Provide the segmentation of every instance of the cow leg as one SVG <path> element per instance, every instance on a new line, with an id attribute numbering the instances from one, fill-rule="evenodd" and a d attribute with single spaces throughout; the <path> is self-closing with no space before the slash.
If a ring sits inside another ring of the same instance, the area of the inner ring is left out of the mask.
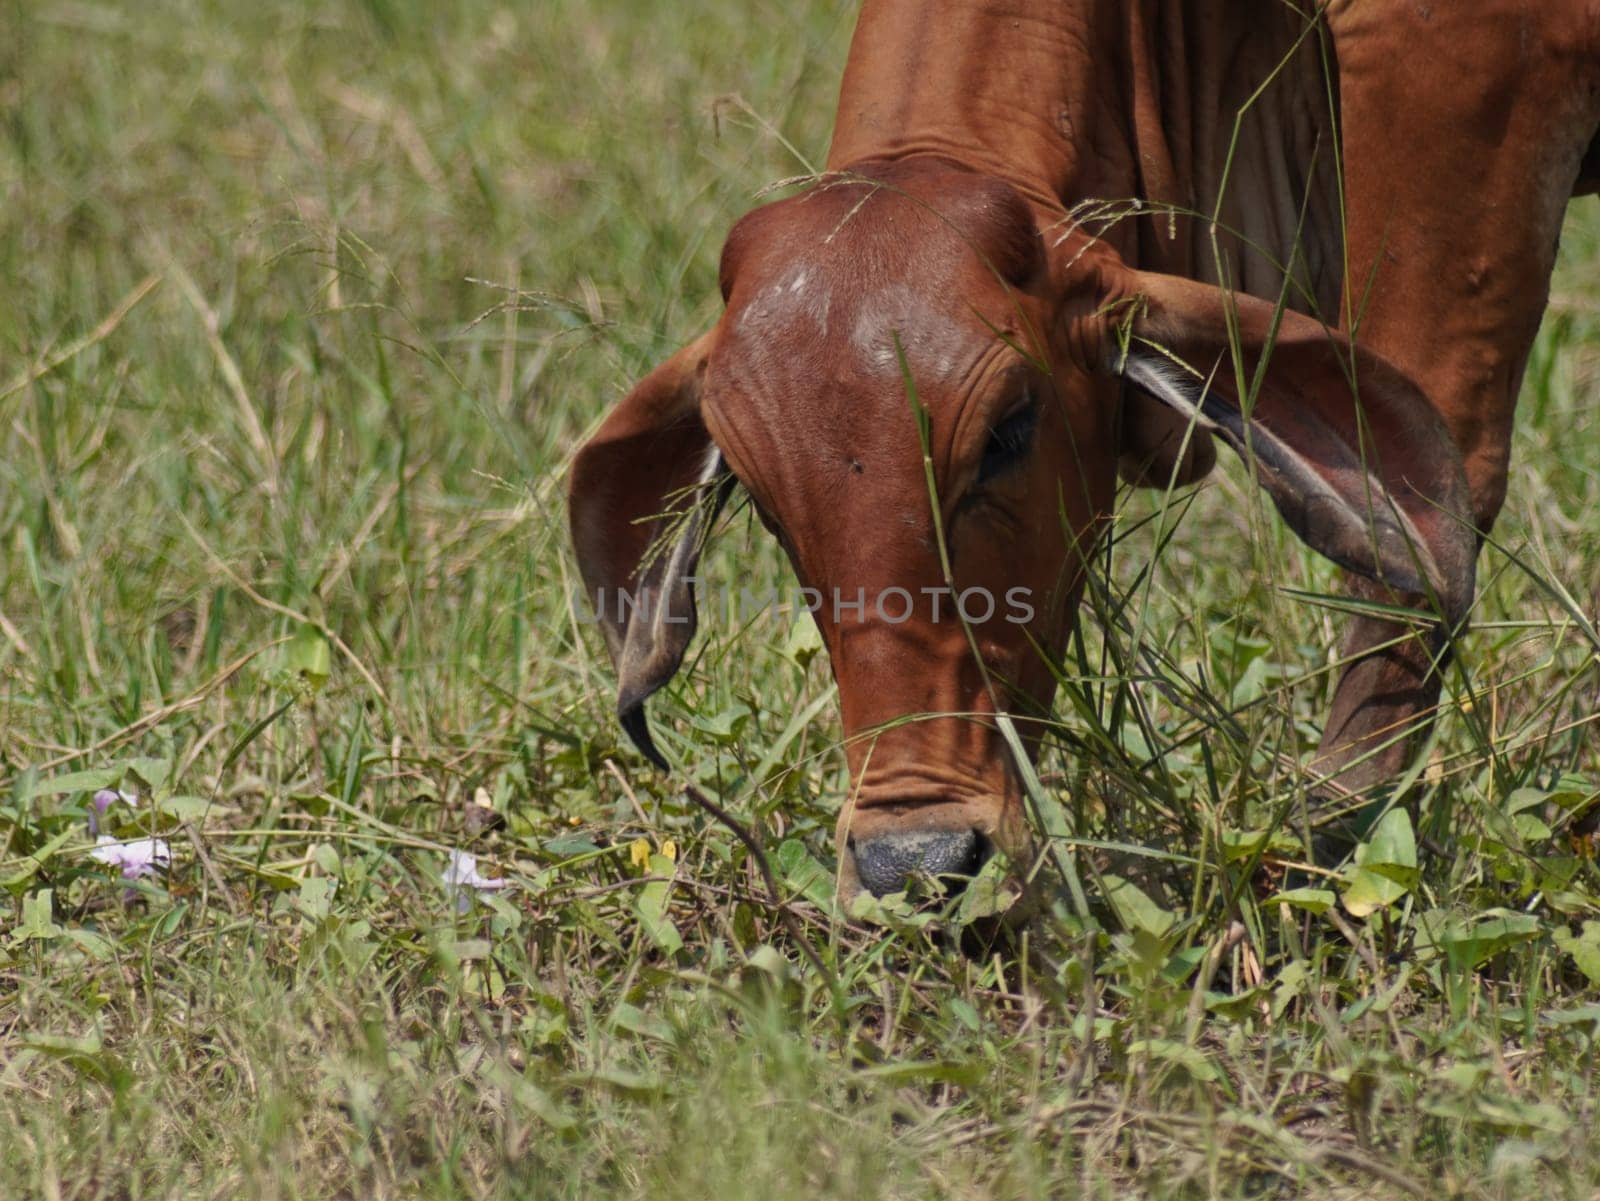
<path id="1" fill-rule="evenodd" d="M 1479 531 L 1489 532 L 1505 495 L 1514 407 L 1526 359 L 1546 304 L 1560 225 L 1600 118 L 1600 72 L 1586 26 L 1559 24 L 1580 5 L 1533 6 L 1488 0 L 1471 6 L 1358 3 L 1334 7 L 1330 21 L 1336 54 L 1346 183 L 1348 269 L 1343 323 L 1363 343 L 1409 373 L 1439 408 L 1462 456 Z M 1314 824 L 1349 834 L 1360 824 L 1338 822 L 1397 778 L 1437 705 L 1446 653 L 1441 633 L 1358 616 L 1343 642 L 1346 663 L 1312 770 L 1329 781 L 1316 791 Z M 1357 596 L 1405 602 L 1370 585 L 1357 585 Z M 1429 46 L 1426 55 L 1402 55 L 1407 46 Z"/>
<path id="2" fill-rule="evenodd" d="M 1313 823 L 1331 854 L 1352 843 L 1363 830 L 1371 801 L 1381 798 L 1383 786 L 1400 776 L 1433 719 L 1449 654 L 1448 642 L 1438 629 L 1425 629 L 1360 615 L 1347 626 L 1341 656 L 1345 663 L 1324 732 L 1310 769 L 1313 776 Z M 1410 601 L 1358 580 L 1350 590 L 1359 600 Z"/>

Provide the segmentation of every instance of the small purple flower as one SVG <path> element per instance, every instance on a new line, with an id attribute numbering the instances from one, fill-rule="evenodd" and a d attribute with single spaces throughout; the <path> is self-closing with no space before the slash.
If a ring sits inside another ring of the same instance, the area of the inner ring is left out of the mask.
<path id="1" fill-rule="evenodd" d="M 89 856 L 99 862 L 119 868 L 124 879 L 130 881 L 137 880 L 167 869 L 171 863 L 171 851 L 169 843 L 162 839 L 144 838 L 121 842 L 107 835 L 97 837 L 97 846 Z"/>
<path id="2" fill-rule="evenodd" d="M 131 807 L 137 807 L 137 798 L 134 794 L 121 790 L 102 789 L 96 792 L 92 799 L 92 810 L 88 816 L 89 833 L 97 836 L 100 832 L 100 824 L 104 819 L 112 805 L 120 802 Z"/>
<path id="3" fill-rule="evenodd" d="M 458 911 L 465 912 L 470 908 L 475 895 L 504 889 L 511 886 L 512 882 L 502 878 L 486 878 L 478 873 L 476 857 L 453 848 L 449 856 L 449 861 L 442 878 L 448 894 L 455 898 Z"/>

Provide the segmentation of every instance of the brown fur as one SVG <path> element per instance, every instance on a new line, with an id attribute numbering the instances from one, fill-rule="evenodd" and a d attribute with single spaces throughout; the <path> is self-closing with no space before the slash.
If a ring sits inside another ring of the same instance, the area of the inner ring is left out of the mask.
<path id="1" fill-rule="evenodd" d="M 628 466 L 655 414 L 671 414 L 658 445 L 676 456 L 713 444 L 777 530 L 803 584 L 827 591 L 937 588 L 945 581 L 901 355 L 928 415 L 930 453 L 957 586 L 1027 587 L 1039 610 L 1028 627 L 992 620 L 974 626 L 981 667 L 959 622 L 935 622 L 922 601 L 909 622 L 819 618 L 839 687 L 855 790 L 840 819 L 845 841 L 891 831 L 974 828 L 1016 851 L 1027 845 L 1016 776 L 990 714 L 1047 706 L 1053 681 L 1035 649 L 1061 650 L 1087 558 L 1111 505 L 1115 470 L 1149 483 L 1198 478 L 1211 464 L 1210 436 L 1190 426 L 1193 384 L 1166 380 L 1165 352 L 1214 377 L 1206 418 L 1256 429 L 1263 486 L 1311 545 L 1377 582 L 1364 589 L 1461 617 L 1472 592 L 1473 531 L 1490 527 L 1503 499 L 1515 394 L 1544 302 L 1563 205 L 1591 176 L 1600 102 L 1597 24 L 1586 0 L 1491 0 L 1469 5 L 1340 0 L 1313 24 L 1278 0 L 866 0 L 847 64 L 827 176 L 808 192 L 752 212 L 730 234 L 721 267 L 726 314 L 695 352 L 630 397 L 579 457 L 573 490 L 575 540 L 590 589 L 628 582 L 633 543 L 596 536 L 626 514 L 650 513 L 662 473 L 682 481 L 688 467 Z M 1358 795 L 1393 777 L 1438 694 L 1437 635 L 1376 651 L 1396 630 L 1359 620 L 1317 765 Z M 1041 403 L 1036 451 L 991 488 L 972 489 L 989 431 L 1028 394 Z M 1289 303 L 1250 423 L 1243 422 L 1227 347 L 1238 333 L 1252 378 L 1281 294 Z M 624 694 L 641 702 L 682 657 L 677 645 L 624 678 Z M 1093 199 L 1142 201 L 1141 213 L 1105 224 L 1078 206 Z M 1217 231 L 1161 206 L 1218 216 Z"/>

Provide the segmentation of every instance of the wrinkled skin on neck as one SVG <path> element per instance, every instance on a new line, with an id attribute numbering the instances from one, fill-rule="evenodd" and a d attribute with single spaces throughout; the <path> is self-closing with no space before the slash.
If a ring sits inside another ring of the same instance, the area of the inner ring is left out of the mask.
<path id="1" fill-rule="evenodd" d="M 799 582 L 822 596 L 816 615 L 837 680 L 854 791 L 841 816 L 841 831 L 860 841 L 890 828 L 973 830 L 1016 854 L 1028 843 L 1015 770 L 991 717 L 997 708 L 1045 712 L 1054 686 L 1043 656 L 1060 652 L 1099 519 L 1111 509 L 1115 464 L 1106 454 L 1117 397 L 1116 381 L 1086 372 L 1073 338 L 1090 302 L 1053 286 L 1032 210 L 1006 186 L 929 158 L 901 164 L 865 164 L 828 185 L 745 218 L 728 241 L 723 273 L 728 305 L 702 408 L 708 430 L 791 558 Z M 998 461 L 992 432 L 1008 420 L 1035 426 L 1015 462 Z M 926 415 L 926 446 L 916 408 Z"/>
<path id="2" fill-rule="evenodd" d="M 1034 203 L 1059 211 L 1087 201 L 1139 198 L 1156 209 L 1102 231 L 1126 262 L 1274 297 L 1288 264 L 1302 290 L 1290 303 L 1336 315 L 1343 268 L 1333 128 L 1321 41 L 1294 5 L 1273 0 L 1024 0 L 865 0 L 852 45 L 827 166 L 835 169 L 861 160 L 936 154 L 1007 181 Z M 1218 227 L 1157 215 L 1166 206 L 1218 217 Z"/>

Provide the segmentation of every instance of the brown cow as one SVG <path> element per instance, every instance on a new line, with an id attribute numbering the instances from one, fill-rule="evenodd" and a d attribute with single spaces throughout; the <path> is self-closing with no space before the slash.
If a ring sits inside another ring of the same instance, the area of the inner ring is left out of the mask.
<path id="1" fill-rule="evenodd" d="M 722 320 L 638 384 L 578 455 L 571 480 L 572 537 L 620 676 L 622 724 L 654 760 L 643 701 L 676 671 L 693 630 L 693 573 L 704 529 L 734 480 L 744 486 L 805 584 L 823 596 L 869 597 L 863 611 L 824 603 L 817 615 L 838 683 L 854 794 L 840 816 L 841 891 L 893 892 L 914 873 L 970 873 L 994 844 L 1016 856 L 1029 850 L 1017 769 L 991 713 L 1048 706 L 1054 684 L 1040 653 L 1062 651 L 1089 553 L 1114 500 L 1114 474 L 1161 485 L 1198 479 L 1213 463 L 1212 434 L 1246 454 L 1281 514 L 1309 545 L 1357 575 L 1356 591 L 1410 604 L 1443 619 L 1422 631 L 1360 617 L 1312 774 L 1322 796 L 1369 796 L 1397 774 L 1437 698 L 1446 636 L 1470 610 L 1477 546 L 1503 502 L 1515 395 L 1544 306 L 1566 200 L 1600 185 L 1600 6 L 1592 0 L 1340 0 L 1321 8 L 1275 0 L 865 0 L 846 69 L 827 174 L 803 193 L 756 210 L 735 225 L 722 256 Z M 944 585 L 1033 598 L 1027 625 L 1002 608 L 953 621 Z M 1121 221 L 1085 221 L 1081 201 L 1139 201 L 1143 212 Z"/>

